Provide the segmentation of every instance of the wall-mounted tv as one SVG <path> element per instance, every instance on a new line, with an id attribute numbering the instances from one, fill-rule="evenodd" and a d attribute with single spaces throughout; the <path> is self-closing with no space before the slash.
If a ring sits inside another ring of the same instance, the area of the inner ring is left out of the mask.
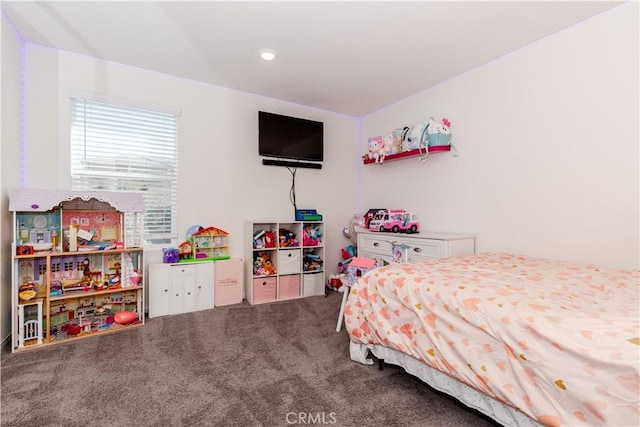
<path id="1" fill-rule="evenodd" d="M 260 156 L 294 160 L 302 160 L 319 162 L 323 161 L 323 122 L 259 111 L 258 124 L 258 144 Z"/>

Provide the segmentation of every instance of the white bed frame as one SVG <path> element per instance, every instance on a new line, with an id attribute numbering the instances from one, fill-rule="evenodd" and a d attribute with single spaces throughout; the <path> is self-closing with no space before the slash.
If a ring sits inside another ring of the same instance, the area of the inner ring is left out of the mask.
<path id="1" fill-rule="evenodd" d="M 370 350 L 377 359 L 383 360 L 385 364 L 397 365 L 404 368 L 406 372 L 418 378 L 435 389 L 455 398 L 467 406 L 476 410 L 507 427 L 544 427 L 540 423 L 514 408 L 496 400 L 433 368 L 404 353 L 378 345 L 369 345 L 350 342 L 350 356 L 353 361 L 371 366 L 375 362 L 367 357 Z"/>

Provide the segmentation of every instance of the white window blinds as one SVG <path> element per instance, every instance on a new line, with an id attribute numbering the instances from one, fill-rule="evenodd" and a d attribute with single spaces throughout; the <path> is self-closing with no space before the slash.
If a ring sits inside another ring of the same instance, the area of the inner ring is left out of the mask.
<path id="1" fill-rule="evenodd" d="M 96 189 L 112 191 L 143 191 L 146 208 L 144 218 L 144 238 L 149 243 L 169 243 L 177 237 L 178 164 L 177 139 L 177 118 L 175 114 L 140 109 L 83 99 L 72 98 L 71 155 L 71 169 L 73 190 Z"/>

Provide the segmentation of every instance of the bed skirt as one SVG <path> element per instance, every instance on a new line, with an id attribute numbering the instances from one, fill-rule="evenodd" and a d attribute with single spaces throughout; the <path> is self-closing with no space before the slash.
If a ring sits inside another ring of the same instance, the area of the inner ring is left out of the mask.
<path id="1" fill-rule="evenodd" d="M 370 350 L 376 358 L 384 360 L 384 363 L 402 367 L 408 373 L 418 378 L 435 389 L 453 397 L 469 407 L 475 409 L 506 427 L 542 427 L 542 425 L 523 413 L 490 397 L 485 395 L 461 382 L 446 375 L 420 362 L 416 359 L 398 351 L 377 345 L 369 345 L 350 342 L 350 356 L 353 361 L 364 364 L 371 365 L 375 362 L 367 357 L 367 351 Z"/>

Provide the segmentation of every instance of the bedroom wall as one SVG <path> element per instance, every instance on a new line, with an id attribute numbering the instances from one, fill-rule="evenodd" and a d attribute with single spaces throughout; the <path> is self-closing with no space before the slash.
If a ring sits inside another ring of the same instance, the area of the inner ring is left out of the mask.
<path id="1" fill-rule="evenodd" d="M 0 285 L 0 341 L 4 342 L 10 336 L 11 326 L 11 245 L 13 221 L 8 209 L 8 200 L 7 193 L 8 189 L 18 186 L 20 178 L 19 167 L 20 115 L 20 97 L 21 77 L 20 68 L 21 50 L 20 39 L 5 16 L 1 14 L 0 22 L 1 40 L 1 57 L 2 65 L 0 73 L 1 79 L 0 97 L 1 101 L 1 127 L 0 162 L 2 166 L 0 170 Z"/>
<path id="2" fill-rule="evenodd" d="M 432 116 L 451 120 L 452 140 L 460 153 L 457 159 L 448 153 L 432 155 L 423 165 L 415 159 L 363 166 L 361 180 L 362 210 L 383 207 L 408 209 L 418 214 L 424 230 L 474 233 L 477 237 L 477 251 L 499 251 L 588 262 L 626 268 L 639 268 L 639 82 L 638 2 L 629 2 L 530 45 L 363 118 L 362 151 L 368 137 L 383 134 L 396 127 L 410 126 Z"/>
<path id="3" fill-rule="evenodd" d="M 257 153 L 257 119 L 258 109 L 325 122 L 325 159 L 322 170 L 299 169 L 296 176 L 296 195 L 298 208 L 315 208 L 324 215 L 326 240 L 325 259 L 329 273 L 335 269 L 339 258 L 339 248 L 346 244 L 341 230 L 356 209 L 356 187 L 348 184 L 356 181 L 357 171 L 352 168 L 357 154 L 355 149 L 350 150 L 350 157 L 345 154 L 344 146 L 353 147 L 358 138 L 356 118 L 201 83 L 35 45 L 26 44 L 25 74 L 27 82 L 25 98 L 28 144 L 25 175 L 27 186 L 37 188 L 66 188 L 70 187 L 69 164 L 70 93 L 77 91 L 90 92 L 139 104 L 181 109 L 179 120 L 179 230 L 181 242 L 188 227 L 195 225 L 213 225 L 229 231 L 231 256 L 242 257 L 244 245 L 244 222 L 248 220 L 294 220 L 293 207 L 289 199 L 291 175 L 286 168 L 262 165 Z"/>

